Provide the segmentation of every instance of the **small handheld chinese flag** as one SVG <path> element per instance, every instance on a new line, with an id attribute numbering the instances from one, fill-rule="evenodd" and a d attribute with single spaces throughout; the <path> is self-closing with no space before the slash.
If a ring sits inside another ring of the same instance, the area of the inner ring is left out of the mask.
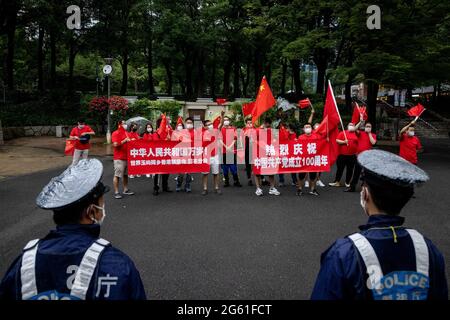
<path id="1" fill-rule="evenodd" d="M 213 122 L 213 127 L 214 129 L 218 129 L 219 126 L 221 121 L 221 116 L 219 116 L 215 118 Z"/>
<path id="2" fill-rule="evenodd" d="M 424 106 L 419 103 L 417 105 L 413 107 L 408 110 L 408 115 L 414 117 L 419 117 L 426 109 Z"/>
<path id="3" fill-rule="evenodd" d="M 166 115 L 162 113 L 161 118 L 162 119 L 159 127 L 157 130 L 157 132 L 161 139 L 164 140 L 167 138 L 168 130 L 167 126 L 167 122 Z"/>
<path id="4" fill-rule="evenodd" d="M 353 110 L 352 121 L 353 124 L 356 124 L 360 122 L 360 120 L 361 114 L 365 122 L 368 118 L 367 111 L 365 106 L 361 107 L 355 102 L 355 105 Z"/>
<path id="5" fill-rule="evenodd" d="M 65 155 L 68 156 L 72 156 L 74 154 L 75 146 L 75 141 L 73 140 L 66 140 L 65 151 Z"/>
<path id="6" fill-rule="evenodd" d="M 180 115 L 177 120 L 176 126 L 177 125 L 178 126 L 179 125 L 183 125 L 183 119 Z"/>
<path id="7" fill-rule="evenodd" d="M 277 103 L 273 95 L 265 76 L 262 79 L 258 92 L 258 93 L 252 113 L 252 121 L 254 125 L 262 114 L 271 108 Z"/>
<path id="8" fill-rule="evenodd" d="M 255 102 L 248 102 L 250 103 L 245 103 L 242 105 L 242 109 L 244 117 L 245 117 L 252 114 L 253 109 L 255 105 Z"/>
<path id="9" fill-rule="evenodd" d="M 217 97 L 216 102 L 218 105 L 222 105 L 226 103 L 227 101 L 226 99 L 222 98 L 218 98 Z"/>
<path id="10" fill-rule="evenodd" d="M 298 105 L 301 109 L 305 109 L 311 106 L 312 105 L 309 99 L 310 98 L 305 98 L 307 99 L 299 100 Z"/>

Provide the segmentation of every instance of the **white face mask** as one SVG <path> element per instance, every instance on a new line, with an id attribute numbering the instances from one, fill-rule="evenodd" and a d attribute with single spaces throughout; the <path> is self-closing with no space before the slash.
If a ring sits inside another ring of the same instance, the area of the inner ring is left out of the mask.
<path id="1" fill-rule="evenodd" d="M 78 126 L 79 129 L 82 129 L 86 126 L 81 124 L 79 125 Z"/>
<path id="2" fill-rule="evenodd" d="M 413 131 L 408 131 L 408 135 L 411 137 L 413 137 L 415 134 L 415 132 Z"/>
<path id="3" fill-rule="evenodd" d="M 214 129 L 213 125 L 209 125 L 207 126 L 209 130 L 213 130 Z"/>
<path id="4" fill-rule="evenodd" d="M 99 219 L 101 220 L 96 220 L 95 218 L 91 218 L 93 222 L 99 225 L 102 225 L 106 216 L 105 204 L 104 203 L 102 207 L 96 205 L 92 205 L 96 208 L 102 211 L 103 213 L 102 218 Z"/>
<path id="5" fill-rule="evenodd" d="M 147 128 L 147 132 L 150 133 L 154 130 L 151 128 Z"/>
<path id="6" fill-rule="evenodd" d="M 225 126 L 229 126 L 230 125 L 230 121 L 226 120 L 225 119 L 224 124 Z"/>
<path id="7" fill-rule="evenodd" d="M 373 128 L 366 127 L 365 130 L 366 133 L 370 133 L 372 129 Z"/>
<path id="8" fill-rule="evenodd" d="M 353 132 L 355 131 L 355 126 L 351 125 L 352 126 L 348 126 L 348 131 Z"/>
<path id="9" fill-rule="evenodd" d="M 308 127 L 304 129 L 305 134 L 311 134 L 312 130 L 312 128 Z"/>
<path id="10" fill-rule="evenodd" d="M 193 128 L 193 124 L 188 123 L 187 125 L 186 123 L 186 128 L 188 129 L 192 129 Z"/>
<path id="11" fill-rule="evenodd" d="M 167 119 L 167 122 L 170 126 L 171 123 L 171 119 Z"/>
<path id="12" fill-rule="evenodd" d="M 183 126 L 177 126 L 177 130 L 179 131 L 183 130 Z"/>
<path id="13" fill-rule="evenodd" d="M 128 126 L 125 124 L 122 125 L 122 126 L 124 130 L 127 130 Z"/>

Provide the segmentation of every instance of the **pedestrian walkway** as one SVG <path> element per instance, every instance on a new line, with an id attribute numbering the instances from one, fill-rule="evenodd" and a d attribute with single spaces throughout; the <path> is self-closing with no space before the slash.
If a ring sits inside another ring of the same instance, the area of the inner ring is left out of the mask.
<path id="1" fill-rule="evenodd" d="M 0 148 L 0 179 L 47 170 L 60 167 L 68 166 L 71 162 L 72 158 L 69 156 L 64 156 L 65 138 L 47 137 L 25 137 L 6 141 Z M 90 154 L 97 157 L 112 155 L 112 147 L 105 144 L 105 137 L 96 137 L 92 138 Z"/>

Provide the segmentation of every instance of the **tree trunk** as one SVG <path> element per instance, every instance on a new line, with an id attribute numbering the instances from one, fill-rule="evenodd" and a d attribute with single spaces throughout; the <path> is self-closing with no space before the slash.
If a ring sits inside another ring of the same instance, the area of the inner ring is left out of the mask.
<path id="1" fill-rule="evenodd" d="M 167 95 L 170 96 L 172 95 L 173 81 L 172 73 L 171 68 L 169 61 L 168 62 L 167 60 L 163 62 L 166 71 L 167 81 Z"/>
<path id="2" fill-rule="evenodd" d="M 150 36 L 150 38 L 147 45 L 147 64 L 148 84 L 148 89 L 150 97 L 155 95 L 155 89 L 153 81 L 153 52 L 152 39 Z"/>
<path id="3" fill-rule="evenodd" d="M 239 52 L 237 48 L 234 54 L 234 76 L 233 87 L 234 91 L 233 94 L 234 98 L 238 98 L 241 96 L 240 83 L 240 63 Z"/>
<path id="4" fill-rule="evenodd" d="M 73 82 L 74 69 L 76 54 L 77 56 L 76 42 L 77 41 L 72 38 L 70 41 L 69 56 L 69 70 L 68 89 L 68 94 L 73 93 L 73 87 L 74 89 Z"/>
<path id="5" fill-rule="evenodd" d="M 288 67 L 285 59 L 283 59 L 282 66 L 282 76 L 280 86 L 280 94 L 284 96 L 286 92 L 285 89 L 286 85 L 287 73 L 287 69 Z"/>
<path id="6" fill-rule="evenodd" d="M 368 112 L 369 122 L 371 122 L 373 129 L 374 133 L 375 132 L 377 127 L 376 118 L 376 112 L 377 96 L 379 87 L 378 83 L 377 83 L 372 80 L 368 80 L 367 83 L 367 100 Z"/>
<path id="7" fill-rule="evenodd" d="M 120 92 L 120 95 L 125 95 L 127 91 L 128 83 L 128 66 L 129 62 L 128 49 L 126 46 L 124 49 L 123 55 L 122 68 L 122 80 Z"/>
<path id="8" fill-rule="evenodd" d="M 15 1 L 11 6 L 11 10 L 8 14 L 7 23 L 7 36 L 8 42 L 7 46 L 6 69 L 6 82 L 9 89 L 14 89 L 14 66 L 15 44 L 15 34 L 17 23 L 17 13 L 18 9 Z"/>
<path id="9" fill-rule="evenodd" d="M 290 60 L 293 78 L 295 89 L 296 94 L 296 98 L 299 98 L 302 93 L 302 88 L 300 76 L 300 60 Z"/>
<path id="10" fill-rule="evenodd" d="M 228 97 L 230 93 L 230 80 L 232 61 L 232 57 L 230 56 L 228 56 L 228 58 L 224 68 L 224 76 L 223 91 L 223 95 L 224 97 Z"/>
<path id="11" fill-rule="evenodd" d="M 213 61 L 211 79 L 211 96 L 214 100 L 216 97 L 216 49 L 214 44 L 213 55 Z"/>
<path id="12" fill-rule="evenodd" d="M 41 94 L 44 90 L 44 80 L 43 71 L 44 53 L 43 49 L 44 43 L 44 35 L 45 31 L 43 27 L 39 25 L 38 46 L 37 60 L 38 76 L 38 89 Z"/>
<path id="13" fill-rule="evenodd" d="M 204 78 L 205 80 L 204 72 L 204 67 L 203 63 L 204 59 L 204 53 L 202 50 L 199 55 L 197 63 L 198 63 L 196 82 L 196 88 L 195 92 L 197 97 L 202 97 L 204 94 Z"/>
<path id="14" fill-rule="evenodd" d="M 190 99 L 194 96 L 193 95 L 192 75 L 193 61 L 195 59 L 191 52 L 190 48 L 187 48 L 186 51 L 184 63 L 185 69 L 185 87 L 186 91 L 185 94 L 189 100 Z"/>
<path id="15" fill-rule="evenodd" d="M 317 62 L 316 64 L 318 71 L 317 77 L 316 92 L 318 94 L 323 94 L 324 92 L 325 77 L 327 65 L 326 60 L 322 60 Z"/>
<path id="16" fill-rule="evenodd" d="M 54 30 L 50 30 L 50 49 L 51 53 L 50 62 L 50 84 L 51 88 L 55 88 L 56 84 L 56 57 L 56 35 Z"/>
<path id="17" fill-rule="evenodd" d="M 261 65 L 260 61 L 261 63 L 260 55 L 257 48 L 255 51 L 254 62 L 254 93 L 257 94 L 261 79 L 262 79 Z"/>

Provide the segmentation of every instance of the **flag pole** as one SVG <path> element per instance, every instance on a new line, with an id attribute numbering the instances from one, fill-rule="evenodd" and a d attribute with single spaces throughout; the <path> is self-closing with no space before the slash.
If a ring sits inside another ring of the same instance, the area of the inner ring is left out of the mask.
<path id="1" fill-rule="evenodd" d="M 330 91 L 331 89 L 331 93 L 336 110 L 338 114 L 339 118 L 342 128 L 344 134 L 345 140 L 348 141 L 344 128 L 342 119 L 337 105 L 334 94 L 331 84 L 330 80 L 328 80 L 328 86 Z M 348 143 L 347 141 L 347 145 L 348 145 Z"/>

